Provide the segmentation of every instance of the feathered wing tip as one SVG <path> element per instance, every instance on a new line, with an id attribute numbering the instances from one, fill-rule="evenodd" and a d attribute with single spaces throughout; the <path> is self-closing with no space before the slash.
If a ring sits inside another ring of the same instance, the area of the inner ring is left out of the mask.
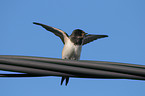
<path id="1" fill-rule="evenodd" d="M 60 38 L 62 41 L 64 45 L 65 43 L 68 38 L 68 34 L 65 32 L 57 28 L 53 27 L 43 24 L 35 22 L 32 23 L 38 25 L 39 25 L 46 29 L 46 30 L 51 32 L 55 34 L 56 36 L 60 37 Z"/>
<path id="2" fill-rule="evenodd" d="M 84 38 L 83 45 L 84 45 L 98 39 L 108 37 L 108 35 L 94 35 L 88 34 L 87 36 L 86 34 L 85 40 Z"/>

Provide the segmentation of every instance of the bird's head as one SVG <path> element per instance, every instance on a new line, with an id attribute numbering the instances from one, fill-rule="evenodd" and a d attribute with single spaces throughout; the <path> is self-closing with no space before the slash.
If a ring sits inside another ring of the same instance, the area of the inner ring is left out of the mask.
<path id="1" fill-rule="evenodd" d="M 79 36 L 77 37 L 82 37 L 83 38 L 87 33 L 86 34 L 83 30 L 79 29 L 76 29 L 72 32 L 71 36 L 74 37 Z"/>
<path id="2" fill-rule="evenodd" d="M 86 34 L 83 30 L 79 29 L 77 29 L 73 31 L 69 38 L 70 38 L 71 41 L 76 45 L 81 45 L 83 41 L 85 36 L 86 36 L 87 32 Z"/>

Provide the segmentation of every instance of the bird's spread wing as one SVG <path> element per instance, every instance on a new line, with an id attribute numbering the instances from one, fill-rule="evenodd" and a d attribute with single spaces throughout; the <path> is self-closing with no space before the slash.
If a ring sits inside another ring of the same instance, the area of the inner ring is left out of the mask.
<path id="1" fill-rule="evenodd" d="M 98 39 L 101 38 L 108 37 L 108 35 L 86 35 L 85 40 L 84 38 L 83 45 L 84 45 L 88 43 Z"/>
<path id="2" fill-rule="evenodd" d="M 57 28 L 52 27 L 44 24 L 33 22 L 33 24 L 39 25 L 46 29 L 47 30 L 53 33 L 57 36 L 60 37 L 60 38 L 62 41 L 64 45 L 65 43 L 68 38 L 68 34 L 61 30 Z"/>

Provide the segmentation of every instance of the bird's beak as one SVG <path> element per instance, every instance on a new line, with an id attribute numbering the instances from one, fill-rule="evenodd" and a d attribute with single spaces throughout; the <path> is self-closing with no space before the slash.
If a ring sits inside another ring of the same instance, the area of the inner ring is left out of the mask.
<path id="1" fill-rule="evenodd" d="M 85 33 L 84 36 L 85 36 L 89 33 Z"/>
<path id="2" fill-rule="evenodd" d="M 85 35 L 87 34 L 89 33 L 85 33 Z"/>

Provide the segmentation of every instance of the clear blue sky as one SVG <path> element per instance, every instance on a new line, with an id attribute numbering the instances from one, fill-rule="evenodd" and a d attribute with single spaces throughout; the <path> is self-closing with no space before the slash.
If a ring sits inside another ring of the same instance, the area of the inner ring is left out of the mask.
<path id="1" fill-rule="evenodd" d="M 84 46 L 82 50 L 81 60 L 90 60 L 109 61 L 139 64 L 145 65 L 145 0 L 0 0 L 0 55 L 13 55 L 36 56 L 57 58 L 61 58 L 61 53 L 63 46 L 63 44 L 60 39 L 53 34 L 49 32 L 38 26 L 32 24 L 33 21 L 38 22 L 62 29 L 69 34 L 75 29 L 78 28 L 83 29 L 85 32 L 95 34 L 104 34 L 109 35 L 109 37 L 95 41 L 91 43 Z M 60 78 L 56 77 L 43 77 L 39 78 L 0 78 L 0 95 L 3 96 L 69 96 L 123 96 L 145 96 L 145 81 L 129 80 L 117 80 L 95 79 L 81 79 L 71 78 L 68 86 L 60 86 Z"/>

